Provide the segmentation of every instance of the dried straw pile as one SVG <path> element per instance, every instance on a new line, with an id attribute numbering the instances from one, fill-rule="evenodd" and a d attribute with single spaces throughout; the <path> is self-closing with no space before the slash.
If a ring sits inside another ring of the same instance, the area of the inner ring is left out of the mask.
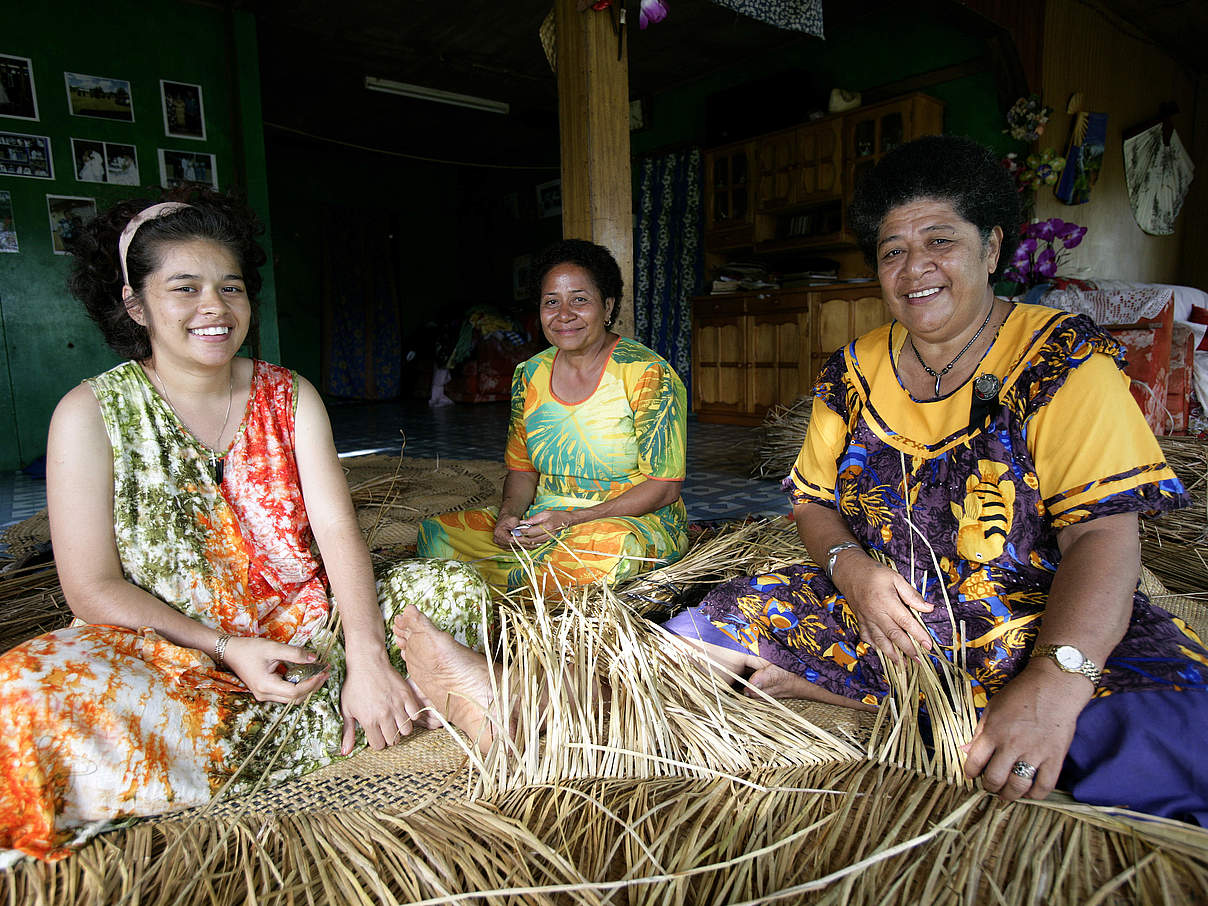
<path id="1" fill-rule="evenodd" d="M 501 605 L 496 701 L 515 703 L 494 715 L 514 736 L 499 734 L 486 754 L 457 734 L 467 769 L 441 797 L 366 808 L 364 797 L 300 811 L 261 805 L 242 814 L 206 810 L 147 822 L 97 838 L 76 857 L 54 865 L 19 864 L 0 881 L 0 903 L 338 904 L 443 903 L 730 904 L 798 901 L 841 904 L 1192 903 L 1208 902 L 1208 832 L 1056 800 L 1005 805 L 962 780 L 957 740 L 972 727 L 972 709 L 954 669 L 943 675 L 914 664 L 890 674 L 897 692 L 877 716 L 870 740 L 844 732 L 812 711 L 744 697 L 710 678 L 699 663 L 605 587 L 568 594 L 556 611 L 535 595 Z M 792 535 L 786 525 L 762 523 L 740 529 L 738 543 L 716 538 L 709 558 L 647 588 L 687 585 L 713 568 L 752 571 Z M 939 728 L 937 749 L 923 748 L 915 710 L 923 697 Z"/>
<path id="2" fill-rule="evenodd" d="M 800 398 L 788 406 L 776 405 L 769 410 L 761 426 L 761 437 L 754 475 L 764 478 L 783 479 L 790 471 L 801 449 L 807 431 L 812 408 L 813 396 Z"/>

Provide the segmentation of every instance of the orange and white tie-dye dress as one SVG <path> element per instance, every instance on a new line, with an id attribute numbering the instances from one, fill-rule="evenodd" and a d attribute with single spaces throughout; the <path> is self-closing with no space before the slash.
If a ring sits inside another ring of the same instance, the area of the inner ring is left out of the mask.
<path id="1" fill-rule="evenodd" d="M 0 657 L 0 848 L 54 860 L 116 820 L 204 804 L 231 778 L 235 794 L 265 776 L 275 780 L 329 764 L 339 748 L 342 723 L 338 699 L 345 668 L 343 646 L 330 630 L 332 608 L 322 567 L 311 551 L 312 537 L 293 454 L 297 375 L 277 366 L 255 361 L 251 395 L 237 437 L 225 454 L 221 483 L 215 481 L 215 454 L 193 438 L 133 361 L 88 381 L 98 399 L 114 456 L 114 529 L 125 578 L 194 619 L 223 632 L 313 647 L 332 665 L 332 678 L 300 707 L 257 702 L 235 675 L 217 667 L 208 653 L 175 645 L 151 630 L 80 623 L 27 641 Z M 458 564 L 420 560 L 398 563 L 378 584 L 386 622 L 410 600 L 462 642 L 477 648 L 487 588 L 472 570 Z M 404 669 L 399 652 L 390 645 L 395 669 Z M 270 728 L 273 740 L 251 754 Z"/>

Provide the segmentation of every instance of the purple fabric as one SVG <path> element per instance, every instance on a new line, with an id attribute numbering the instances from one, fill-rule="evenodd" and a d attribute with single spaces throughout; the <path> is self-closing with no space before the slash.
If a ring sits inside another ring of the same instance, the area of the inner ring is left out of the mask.
<path id="1" fill-rule="evenodd" d="M 1208 826 L 1208 691 L 1162 689 L 1106 696 L 1092 700 L 1079 717 L 1075 735 L 1058 786 L 1069 791 L 1078 801 L 1095 805 L 1120 807 Z"/>

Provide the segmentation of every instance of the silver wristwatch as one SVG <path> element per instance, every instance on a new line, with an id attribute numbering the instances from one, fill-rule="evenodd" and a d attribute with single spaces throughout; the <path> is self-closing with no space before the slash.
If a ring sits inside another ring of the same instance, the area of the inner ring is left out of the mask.
<path id="1" fill-rule="evenodd" d="M 1098 686 L 1101 678 L 1100 668 L 1077 648 L 1071 645 L 1036 645 L 1032 652 L 1032 657 L 1046 657 L 1055 661 L 1061 670 L 1068 673 L 1079 674 L 1090 680 L 1093 686 Z"/>

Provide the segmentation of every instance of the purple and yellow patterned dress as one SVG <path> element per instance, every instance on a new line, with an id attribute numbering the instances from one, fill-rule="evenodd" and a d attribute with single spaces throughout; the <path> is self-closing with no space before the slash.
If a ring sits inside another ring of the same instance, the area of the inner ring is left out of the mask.
<path id="1" fill-rule="evenodd" d="M 1038 306 L 1016 305 L 972 377 L 937 401 L 913 400 L 900 382 L 895 365 L 908 335 L 896 321 L 859 338 L 829 360 L 818 380 L 807 438 L 784 487 L 794 503 L 810 502 L 837 509 L 864 550 L 909 579 L 936 609 L 921 616 L 938 650 L 950 659 L 962 641 L 975 703 L 980 707 L 1026 665 L 1045 609 L 1048 592 L 1060 560 L 1058 530 L 1091 519 L 1126 512 L 1154 515 L 1186 504 L 1187 497 L 1129 393 L 1118 345 L 1086 318 Z M 856 617 L 821 568 L 806 562 L 773 574 L 736 579 L 711 591 L 702 604 L 671 619 L 669 630 L 763 658 L 836 694 L 874 705 L 888 692 L 875 649 L 860 640 Z M 1105 664 L 1096 703 L 1124 692 L 1190 692 L 1180 703 L 1194 706 L 1208 726 L 1208 653 L 1194 632 L 1137 591 L 1128 632 Z M 972 383 L 983 372 L 998 376 L 1002 385 L 996 400 L 975 412 Z M 1200 781 L 1203 802 L 1208 802 L 1208 782 Z"/>
<path id="2" fill-rule="evenodd" d="M 231 794 L 245 791 L 263 775 L 275 780 L 315 769 L 337 758 L 342 732 L 340 692 L 346 666 L 342 641 L 329 627 L 332 607 L 322 563 L 311 553 L 312 536 L 295 460 L 296 373 L 255 361 L 251 394 L 220 482 L 214 480 L 210 450 L 193 438 L 136 363 L 128 362 L 90 380 L 113 449 L 115 542 L 125 578 L 191 618 L 223 632 L 313 647 L 331 666 L 331 678 L 298 707 L 256 701 L 238 677 L 216 666 L 209 653 L 175 645 L 151 629 L 77 623 L 25 642 L 0 656 L 0 861 L 12 849 L 44 859 L 62 859 L 75 845 L 115 820 L 204 804 L 229 780 Z M 415 603 L 461 642 L 476 647 L 488 591 L 479 576 L 461 564 L 405 560 L 384 573 L 378 587 L 386 625 L 408 603 Z M 388 650 L 395 669 L 406 669 L 393 643 Z M 271 741 L 254 752 L 270 727 Z"/>
<path id="3" fill-rule="evenodd" d="M 505 456 L 507 469 L 539 473 L 535 498 L 526 515 L 545 510 L 574 510 L 609 500 L 645 481 L 683 480 L 685 472 L 687 406 L 684 385 L 669 364 L 657 354 L 627 337 L 617 340 L 592 395 L 577 403 L 562 402 L 551 389 L 551 374 L 557 351 L 553 346 L 518 366 L 513 379 L 511 418 Z M 680 499 L 648 515 L 595 519 L 569 528 L 544 547 L 528 552 L 536 569 L 565 586 L 586 584 L 601 579 L 613 582 L 679 559 L 687 549 L 687 521 L 684 503 Z M 472 561 L 491 586 L 513 589 L 526 584 L 527 555 L 500 548 L 492 538 L 499 507 L 445 513 L 421 523 L 418 555 Z"/>

